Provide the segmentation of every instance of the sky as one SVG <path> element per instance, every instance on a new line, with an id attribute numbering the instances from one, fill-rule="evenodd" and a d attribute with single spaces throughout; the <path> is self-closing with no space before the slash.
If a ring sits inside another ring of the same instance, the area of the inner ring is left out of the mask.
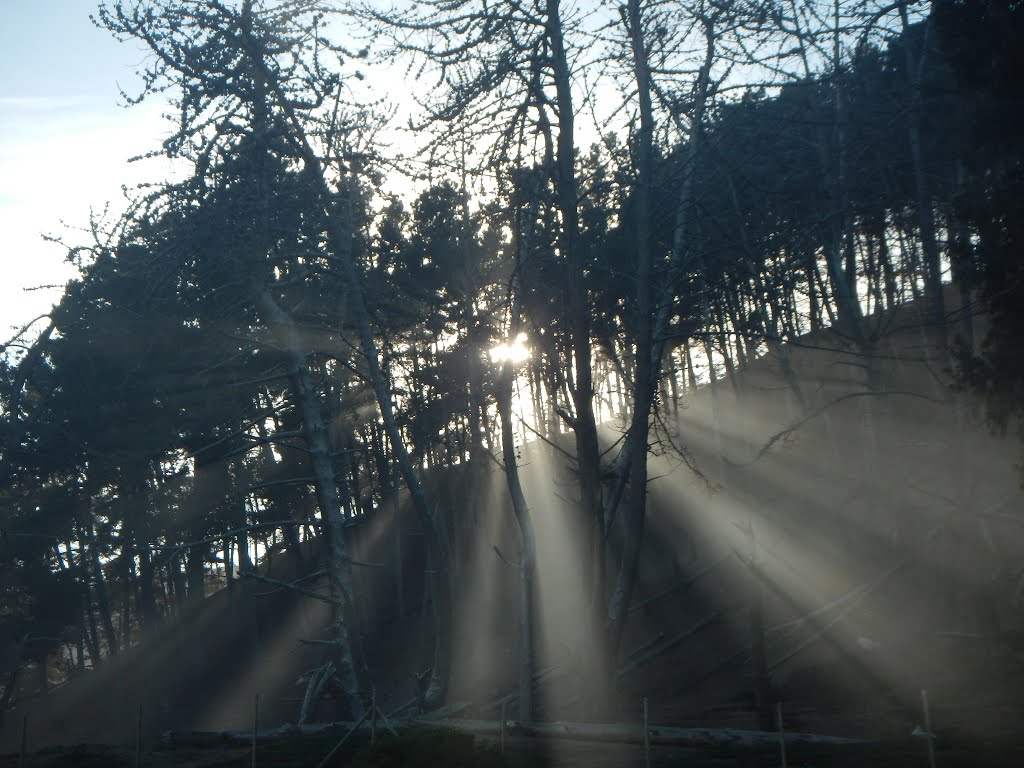
<path id="1" fill-rule="evenodd" d="M 121 43 L 89 20 L 99 0 L 0 0 L 0 267 L 0 343 L 10 340 L 18 329 L 48 312 L 76 271 L 66 260 L 67 246 L 44 239 L 47 235 L 77 246 L 92 242 L 88 229 L 92 214 L 101 214 L 108 204 L 113 217 L 127 207 L 123 186 L 129 193 L 141 183 L 163 181 L 173 174 L 168 160 L 161 158 L 129 163 L 132 158 L 158 149 L 173 125 L 161 117 L 168 105 L 155 102 L 128 107 L 120 89 L 135 96 L 142 82 L 137 73 L 148 59 L 138 43 Z M 396 74 L 370 72 L 364 86 L 375 98 L 388 90 Z M 410 140 L 393 129 L 382 139 L 399 147 Z M 408 115 L 392 121 L 393 126 L 404 125 Z M 45 319 L 34 326 L 36 331 L 45 327 Z"/>
<path id="2" fill-rule="evenodd" d="M 159 149 L 172 125 L 161 117 L 168 105 L 154 102 L 128 107 L 120 89 L 136 96 L 141 80 L 136 73 L 148 59 L 138 43 L 122 43 L 90 22 L 99 0 L 0 0 L 0 257 L 0 343 L 6 342 L 24 325 L 49 311 L 77 270 L 66 262 L 67 247 L 46 240 L 44 236 L 58 237 L 69 244 L 82 245 L 92 241 L 88 231 L 91 215 L 102 213 L 108 204 L 113 215 L 127 207 L 123 186 L 130 192 L 141 183 L 162 181 L 173 173 L 168 160 L 159 158 L 129 163 L 131 158 Z M 46 327 L 43 319 L 35 330 Z"/>
<path id="3" fill-rule="evenodd" d="M 120 87 L 132 94 L 138 87 L 137 71 L 146 58 L 138 47 L 119 43 L 108 33 L 95 27 L 88 18 L 97 4 L 92 0 L 0 0 L 0 257 L 0 343 L 12 338 L 15 330 L 51 308 L 75 270 L 65 262 L 66 248 L 43 239 L 46 234 L 74 243 L 88 242 L 88 234 L 78 231 L 89 226 L 91 212 L 101 213 L 109 202 L 112 211 L 124 210 L 123 184 L 131 188 L 145 180 L 157 180 L 167 173 L 167 161 L 159 159 L 129 164 L 132 157 L 157 148 L 167 132 L 159 103 L 126 108 Z M 59 287 L 32 290 L 45 284 Z"/>

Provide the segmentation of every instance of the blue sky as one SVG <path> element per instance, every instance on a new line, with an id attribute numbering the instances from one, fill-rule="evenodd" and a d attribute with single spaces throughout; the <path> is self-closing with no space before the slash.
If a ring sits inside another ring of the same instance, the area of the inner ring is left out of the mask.
<path id="1" fill-rule="evenodd" d="M 128 158 L 158 147 L 165 130 L 158 104 L 125 109 L 118 86 L 134 92 L 138 82 L 135 72 L 145 60 L 140 48 L 120 43 L 88 20 L 96 5 L 92 0 L 0 0 L 0 233 L 0 341 L 9 339 L 14 328 L 47 311 L 60 294 L 60 289 L 24 291 L 40 284 L 63 284 L 75 273 L 64 263 L 65 249 L 42 239 L 44 233 L 61 237 L 70 242 L 86 242 L 86 235 L 73 230 L 88 226 L 91 209 L 100 213 L 109 201 L 114 211 L 123 208 L 122 185 L 133 186 L 146 179 L 156 180 L 167 171 L 165 160 L 128 164 Z"/>
<path id="2" fill-rule="evenodd" d="M 102 212 L 108 202 L 115 213 L 126 207 L 122 187 L 163 180 L 171 174 L 170 162 L 158 158 L 130 164 L 128 159 L 159 148 L 170 127 L 160 116 L 166 105 L 152 103 L 126 108 L 120 89 L 134 96 L 140 81 L 136 73 L 146 61 L 146 54 L 137 43 L 122 43 L 90 22 L 99 0 L 0 0 L 0 255 L 0 343 L 12 338 L 14 329 L 49 311 L 75 270 L 65 262 L 66 248 L 43 239 L 43 234 L 56 236 L 71 244 L 89 244 L 88 228 L 91 211 Z M 42 284 L 58 287 L 26 291 Z"/>
<path id="3" fill-rule="evenodd" d="M 127 108 L 120 89 L 135 95 L 139 86 L 138 70 L 146 63 L 146 54 L 137 43 L 122 43 L 90 22 L 99 0 L 0 0 L 0 265 L 0 343 L 12 337 L 14 329 L 49 311 L 75 270 L 65 262 L 66 248 L 43 239 L 45 233 L 71 244 L 90 244 L 88 228 L 91 213 L 101 213 L 109 202 L 114 215 L 126 208 L 122 185 L 131 190 L 143 182 L 158 182 L 172 175 L 170 163 L 163 157 L 130 164 L 128 159 L 158 149 L 171 127 L 160 115 L 167 106 L 151 102 Z M 402 71 L 369 69 L 366 81 L 353 83 L 367 101 L 385 95 L 406 105 L 378 139 L 408 151 L 416 141 L 401 130 L 408 119 L 410 82 Z M 408 194 L 408 183 L 397 178 L 394 190 Z M 57 287 L 25 291 L 45 284 Z"/>

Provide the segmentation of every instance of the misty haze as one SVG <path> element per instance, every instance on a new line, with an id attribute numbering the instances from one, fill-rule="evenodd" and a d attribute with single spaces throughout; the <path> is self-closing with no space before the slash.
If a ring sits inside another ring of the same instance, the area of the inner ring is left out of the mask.
<path id="1" fill-rule="evenodd" d="M 127 52 L 136 73 L 118 83 L 124 120 L 146 109 L 165 114 L 121 200 L 106 201 L 106 162 L 95 165 L 96 195 L 64 228 L 60 171 L 35 171 L 20 137 L 31 121 L 77 108 L 8 71 L 0 96 L 3 112 L 26 122 L 2 135 L 0 213 L 14 221 L 53 216 L 47 246 L 67 258 L 30 274 L 63 286 L 53 307 L 11 303 L 0 319 L 0 766 L 1011 766 L 1024 764 L 1024 6 L 1010 0 L 129 0 L 76 6 L 82 29 Z M 12 280 L 35 259 L 21 233 L 4 250 Z M 93 163 L 86 153 L 38 169 Z"/>

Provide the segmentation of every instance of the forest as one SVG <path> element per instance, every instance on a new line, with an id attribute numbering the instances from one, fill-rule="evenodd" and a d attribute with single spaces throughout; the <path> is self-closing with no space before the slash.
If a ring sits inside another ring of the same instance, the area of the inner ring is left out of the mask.
<path id="1" fill-rule="evenodd" d="M 878 694 L 896 712 L 917 711 L 922 687 L 964 700 L 975 679 L 1024 680 L 1024 545 L 1019 446 L 1024 395 L 1024 81 L 1024 6 L 1014 0 L 396 0 L 129 0 L 98 4 L 93 23 L 148 52 L 126 102 L 166 101 L 168 138 L 154 149 L 183 172 L 131 191 L 128 212 L 66 246 L 79 272 L 53 310 L 4 343 L 0 380 L 0 717 L 63 695 L 80 721 L 97 692 L 89 680 L 122 681 L 126 705 L 163 713 L 160 728 L 234 728 L 262 690 L 267 722 L 358 721 L 370 708 L 496 717 L 499 704 L 518 722 L 635 720 L 642 694 L 659 719 L 773 729 L 778 702 L 800 700 L 801 679 L 823 689 L 827 668 L 870 692 L 840 694 L 845 705 Z M 897 650 L 868 671 L 860 657 L 888 631 Z M 235 696 L 199 717 L 195 699 L 204 684 Z M 162 695 L 142 670 L 158 665 L 180 688 Z M 869 730 L 837 715 L 796 725 Z"/>

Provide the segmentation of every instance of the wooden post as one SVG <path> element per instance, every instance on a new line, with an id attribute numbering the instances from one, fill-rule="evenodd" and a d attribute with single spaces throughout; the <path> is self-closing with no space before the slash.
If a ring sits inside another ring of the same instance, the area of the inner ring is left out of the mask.
<path id="1" fill-rule="evenodd" d="M 258 729 L 259 705 L 259 694 L 257 693 L 254 697 L 253 726 L 252 731 L 251 754 L 251 764 L 252 768 L 255 768 L 256 764 L 257 737 Z"/>
<path id="2" fill-rule="evenodd" d="M 505 744 L 505 736 L 506 718 L 507 702 L 502 701 L 501 707 L 500 741 L 500 751 L 504 754 Z"/>
<path id="3" fill-rule="evenodd" d="M 925 732 L 925 737 L 927 741 L 929 764 L 930 768 L 936 768 L 936 764 L 934 750 L 934 741 L 927 690 L 923 689 L 921 692 Z"/>
<path id="4" fill-rule="evenodd" d="M 21 739 L 18 766 L 20 768 L 24 768 L 26 754 L 27 740 L 27 730 L 28 714 L 23 714 Z"/>
<path id="5" fill-rule="evenodd" d="M 375 686 L 371 690 L 371 745 L 375 744 L 377 731 L 377 708 L 375 694 Z"/>
<path id="6" fill-rule="evenodd" d="M 782 705 L 781 701 L 776 701 L 776 713 L 777 727 L 778 731 L 781 762 L 781 768 L 787 768 L 787 759 L 784 729 L 782 711 Z"/>
<path id="7" fill-rule="evenodd" d="M 644 752 L 645 768 L 650 768 L 650 741 L 649 734 L 648 711 L 648 701 L 647 697 L 642 697 L 643 724 L 643 738 Z"/>
<path id="8" fill-rule="evenodd" d="M 143 705 L 140 703 L 138 710 L 136 736 L 136 745 L 135 768 L 140 768 L 142 760 L 142 740 L 143 718 Z"/>

